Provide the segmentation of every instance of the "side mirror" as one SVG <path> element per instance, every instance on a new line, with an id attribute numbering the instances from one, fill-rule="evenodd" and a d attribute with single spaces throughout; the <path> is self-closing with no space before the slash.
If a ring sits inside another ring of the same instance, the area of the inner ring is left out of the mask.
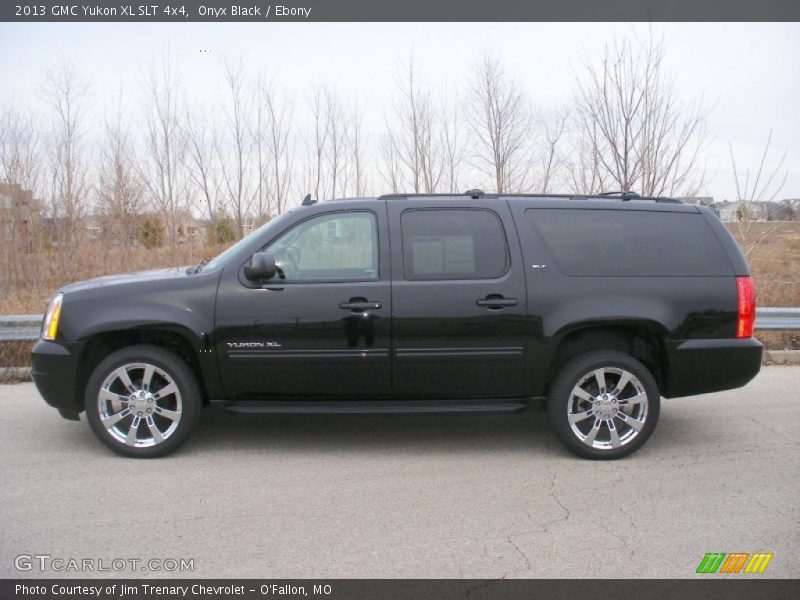
<path id="1" fill-rule="evenodd" d="M 270 252 L 257 252 L 251 259 L 250 263 L 244 266 L 244 274 L 250 280 L 258 282 L 258 281 L 271 279 L 276 273 L 276 265 L 274 255 Z"/>

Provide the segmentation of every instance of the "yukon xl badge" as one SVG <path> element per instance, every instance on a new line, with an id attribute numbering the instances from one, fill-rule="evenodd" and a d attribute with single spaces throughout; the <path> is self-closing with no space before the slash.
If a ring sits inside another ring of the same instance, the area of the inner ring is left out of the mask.
<path id="1" fill-rule="evenodd" d="M 280 348 L 282 347 L 280 343 L 276 341 L 266 341 L 262 342 L 227 342 L 228 349 L 253 349 Z"/>

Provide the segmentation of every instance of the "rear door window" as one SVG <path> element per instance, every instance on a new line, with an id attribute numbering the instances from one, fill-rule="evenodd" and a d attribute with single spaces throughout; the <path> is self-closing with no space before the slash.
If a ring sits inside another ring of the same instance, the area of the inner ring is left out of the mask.
<path id="1" fill-rule="evenodd" d="M 540 235 L 553 257 L 559 271 L 567 276 L 733 276 L 733 270 L 717 238 L 701 214 L 635 210 L 569 209 L 528 209 L 525 214 L 530 226 Z"/>
<path id="2" fill-rule="evenodd" d="M 508 251 L 505 233 L 497 215 L 489 210 L 473 209 L 417 209 L 404 211 L 401 220 L 405 279 L 411 280 L 493 279 L 502 276 L 508 268 Z"/>

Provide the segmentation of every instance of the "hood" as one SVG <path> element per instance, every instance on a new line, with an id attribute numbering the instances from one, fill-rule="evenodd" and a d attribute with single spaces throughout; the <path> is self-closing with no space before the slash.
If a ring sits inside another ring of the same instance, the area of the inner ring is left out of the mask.
<path id="1" fill-rule="evenodd" d="M 114 275 L 104 276 L 70 284 L 62 287 L 58 290 L 65 293 L 119 285 L 173 280 L 188 277 L 186 271 L 188 267 L 177 267 L 175 268 L 161 269 Z"/>

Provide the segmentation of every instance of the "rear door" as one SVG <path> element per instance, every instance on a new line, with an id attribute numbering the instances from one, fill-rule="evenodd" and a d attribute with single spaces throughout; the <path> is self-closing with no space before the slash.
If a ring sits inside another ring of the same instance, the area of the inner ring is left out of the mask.
<path id="1" fill-rule="evenodd" d="M 393 387 L 395 395 L 406 397 L 444 397 L 485 398 L 519 396 L 523 391 L 526 298 L 519 245 L 507 203 L 499 200 L 490 203 L 461 197 L 432 199 L 388 199 L 393 277 L 392 299 L 393 309 L 394 366 Z"/>

